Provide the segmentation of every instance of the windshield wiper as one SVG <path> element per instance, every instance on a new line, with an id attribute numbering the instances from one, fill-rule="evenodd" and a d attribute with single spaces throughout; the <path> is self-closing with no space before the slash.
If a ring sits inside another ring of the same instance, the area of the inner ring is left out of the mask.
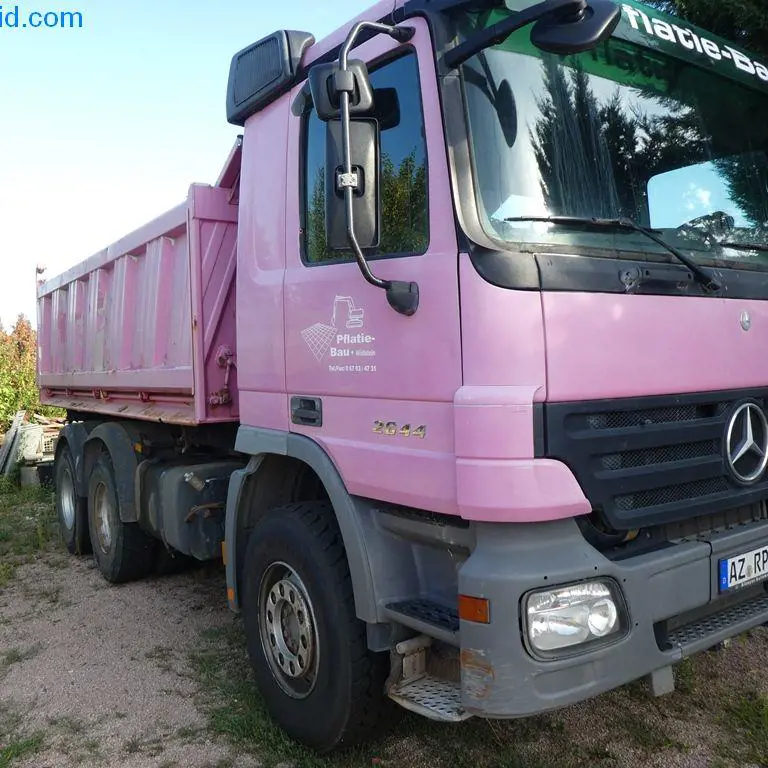
<path id="1" fill-rule="evenodd" d="M 630 219 L 614 219 L 590 217 L 564 216 L 554 216 L 546 217 L 527 216 L 505 218 L 506 222 L 538 222 L 564 226 L 578 226 L 625 231 L 637 231 L 652 240 L 665 249 L 690 270 L 696 280 L 706 290 L 713 293 L 721 291 L 721 284 L 690 258 L 671 245 L 666 242 L 651 230 L 640 225 Z"/>

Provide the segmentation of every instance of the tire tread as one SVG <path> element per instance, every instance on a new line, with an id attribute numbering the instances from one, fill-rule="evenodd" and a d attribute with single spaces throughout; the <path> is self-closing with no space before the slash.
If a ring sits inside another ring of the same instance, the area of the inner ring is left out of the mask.
<path id="1" fill-rule="evenodd" d="M 120 584 L 139 580 L 147 576 L 151 572 L 154 562 L 153 554 L 154 542 L 136 523 L 124 523 L 119 520 L 119 510 L 117 510 L 118 519 L 113 546 L 117 547 L 119 551 L 116 551 L 110 569 L 104 570 L 97 559 L 101 572 L 111 583 Z M 96 461 L 94 469 L 101 468 L 108 476 L 113 486 L 110 491 L 116 494 L 115 471 L 111 459 L 107 453 L 103 452 Z M 98 546 L 94 545 L 94 555 Z M 91 491 L 89 486 L 89 504 Z"/>
<path id="2" fill-rule="evenodd" d="M 278 518 L 291 518 L 308 532 L 317 545 L 317 553 L 332 574 L 325 589 L 333 594 L 341 607 L 344 625 L 339 627 L 338 636 L 349 647 L 351 673 L 349 707 L 342 731 L 329 738 L 328 743 L 313 745 L 318 752 L 328 752 L 337 748 L 348 749 L 375 737 L 396 720 L 401 710 L 385 695 L 384 688 L 389 671 L 389 656 L 385 653 L 374 653 L 368 649 L 366 624 L 356 616 L 352 581 L 342 537 L 332 508 L 328 502 L 306 501 L 292 503 L 270 511 L 259 523 Z M 251 537 L 251 545 L 258 546 L 258 524 Z"/>

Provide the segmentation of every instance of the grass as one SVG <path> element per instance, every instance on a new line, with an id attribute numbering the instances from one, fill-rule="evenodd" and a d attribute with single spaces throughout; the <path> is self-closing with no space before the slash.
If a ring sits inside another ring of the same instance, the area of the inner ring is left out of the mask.
<path id="1" fill-rule="evenodd" d="M 7 478 L 0 476 L 0 590 L 8 585 L 13 578 L 18 565 L 28 562 L 40 553 L 48 549 L 49 544 L 57 535 L 56 519 L 51 492 L 40 488 L 20 488 Z"/>
<path id="2" fill-rule="evenodd" d="M 153 661 L 160 670 L 166 672 L 173 672 L 174 668 L 172 663 L 174 658 L 174 654 L 173 649 L 163 646 L 158 645 L 151 650 L 145 653 L 145 658 Z"/>
<path id="3" fill-rule="evenodd" d="M 42 748 L 43 738 L 41 734 L 37 734 L 22 740 L 11 739 L 8 744 L 0 748 L 0 768 L 8 768 L 14 760 L 19 760 L 34 754 L 38 752 Z"/>
<path id="4" fill-rule="evenodd" d="M 407 712 L 399 726 L 374 743 L 342 755 L 324 758 L 309 752 L 287 738 L 272 722 L 251 676 L 240 619 L 234 619 L 228 627 L 206 632 L 190 658 L 199 687 L 201 709 L 207 714 L 209 731 L 232 742 L 240 752 L 250 754 L 268 768 L 353 768 L 376 765 L 393 768 L 561 768 L 587 765 L 597 768 L 646 764 L 653 758 L 671 766 L 703 758 L 704 764 L 726 768 L 748 764 L 768 767 L 768 697 L 753 693 L 749 694 L 723 670 L 735 662 L 727 657 L 741 653 L 755 656 L 768 641 L 768 633 L 760 631 L 740 650 L 704 652 L 675 666 L 677 692 L 657 700 L 650 697 L 647 686 L 638 682 L 562 712 L 510 722 L 472 720 L 456 726 L 431 723 Z M 690 737 L 678 736 L 690 731 Z"/>
<path id="5" fill-rule="evenodd" d="M 208 718 L 209 727 L 213 734 L 225 737 L 241 751 L 252 755 L 266 768 L 284 765 L 305 768 L 354 768 L 374 765 L 419 768 L 567 768 L 587 764 L 594 766 L 614 766 L 615 758 L 609 750 L 573 744 L 562 720 L 557 716 L 544 716 L 502 724 L 477 719 L 459 725 L 437 724 L 403 711 L 403 720 L 392 732 L 373 743 L 338 756 L 320 757 L 293 742 L 273 723 L 255 687 L 246 654 L 244 637 L 239 620 L 235 619 L 230 627 L 205 632 L 198 647 L 191 655 L 191 663 L 200 687 L 200 703 Z"/>
<path id="6" fill-rule="evenodd" d="M 103 759 L 101 743 L 97 740 L 89 737 L 89 727 L 83 721 L 67 716 L 48 718 L 48 727 L 46 734 L 48 747 L 67 756 L 68 764 L 74 766 L 94 763 Z"/>
<path id="7" fill-rule="evenodd" d="M 725 703 L 724 721 L 729 730 L 739 737 L 727 744 L 723 756 L 735 758 L 745 762 L 761 766 L 768 766 L 768 698 L 756 692 L 751 692 L 738 696 L 735 701 Z"/>
<path id="8" fill-rule="evenodd" d="M 21 728 L 24 718 L 9 704 L 5 702 L 0 702 L 0 768 L 8 768 L 15 762 L 29 757 L 41 751 L 44 746 L 44 734 L 38 731 L 31 733 L 23 733 Z"/>
<path id="9" fill-rule="evenodd" d="M 130 739 L 123 747 L 123 752 L 127 755 L 141 755 L 145 757 L 158 757 L 166 750 L 166 738 L 161 736 L 149 738 L 142 738 L 138 737 Z"/>
<path id="10" fill-rule="evenodd" d="M 474 719 L 458 726 L 435 724 L 404 711 L 399 725 L 376 741 L 342 755 L 322 759 L 293 742 L 274 724 L 257 692 L 247 657 L 241 620 L 234 618 L 226 627 L 205 632 L 189 657 L 199 689 L 199 703 L 207 718 L 207 729 L 180 728 L 172 738 L 189 744 L 212 735 L 222 737 L 267 768 L 351 768 L 376 766 L 394 768 L 571 768 L 585 764 L 597 768 L 645 764 L 653 757 L 675 765 L 700 737 L 708 744 L 713 768 L 725 768 L 749 764 L 768 767 L 768 698 L 754 691 L 764 686 L 735 681 L 725 673 L 727 654 L 762 658 L 768 649 L 768 633 L 760 630 L 721 653 L 700 654 L 675 666 L 677 693 L 659 700 L 649 699 L 647 683 L 636 683 L 564 712 L 505 723 Z M 58 537 L 51 493 L 38 489 L 21 489 L 0 477 L 0 591 L 13 579 L 15 568 L 46 553 L 46 561 L 68 564 L 70 560 L 51 551 L 50 543 Z M 88 763 L 100 758 L 99 742 L 87 739 L 83 723 L 61 717 L 42 732 L 23 730 L 21 717 L 11 716 L 0 700 L 0 768 L 31 757 L 44 748 L 61 747 L 73 763 Z M 124 754 L 162 760 L 163 742 L 157 739 L 133 739 L 124 744 Z M 40 648 L 13 647 L 0 649 L 0 680 L 10 667 L 33 657 Z M 177 660 L 172 648 L 158 644 L 141 655 L 162 670 L 172 671 Z M 28 594 L 52 607 L 62 608 L 61 591 L 56 587 L 31 586 Z M 672 736 L 680 724 L 699 727 L 685 745 Z M 117 720 L 126 718 L 125 712 L 111 714 Z M 229 768 L 231 761 L 225 758 L 220 768 Z M 167 760 L 161 763 L 168 768 L 175 762 Z"/>
<path id="11" fill-rule="evenodd" d="M 25 650 L 14 647 L 0 653 L 0 680 L 12 665 L 21 663 L 36 656 L 42 650 L 39 644 Z"/>

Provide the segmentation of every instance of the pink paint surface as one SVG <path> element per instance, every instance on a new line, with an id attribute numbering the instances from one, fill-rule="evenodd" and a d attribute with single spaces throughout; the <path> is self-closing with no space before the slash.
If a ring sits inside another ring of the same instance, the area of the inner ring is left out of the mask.
<path id="1" fill-rule="evenodd" d="M 496 522 L 542 522 L 587 514 L 591 511 L 591 507 L 570 470 L 562 463 L 546 460 L 479 460 L 457 459 L 457 501 L 463 518 L 472 520 Z"/>
<path id="2" fill-rule="evenodd" d="M 323 428 L 291 426 L 292 430 L 316 440 L 330 455 L 351 493 L 413 507 L 456 514 L 453 399 L 462 382 L 456 235 L 452 222 L 452 204 L 434 62 L 426 21 L 414 18 L 415 35 L 409 44 L 418 51 L 429 171 L 430 244 L 426 254 L 371 261 L 372 268 L 381 278 L 414 281 L 420 286 L 420 307 L 410 319 L 391 310 L 383 291 L 365 283 L 355 263 L 308 266 L 302 262 L 300 249 L 299 184 L 289 184 L 286 191 L 285 292 L 284 296 L 286 384 L 289 395 L 311 396 L 323 399 Z M 288 179 L 298 178 L 302 120 L 287 112 Z M 353 56 L 369 60 L 397 51 L 398 44 L 382 35 L 360 46 Z M 399 426 L 394 435 L 374 430 L 377 421 Z M 427 429 L 423 439 L 413 434 L 421 425 Z M 368 340 L 358 343 L 345 340 L 359 335 Z M 355 356 L 358 348 L 371 356 Z"/>
<path id="3" fill-rule="evenodd" d="M 725 299 L 564 293 L 544 293 L 543 300 L 547 349 L 548 395 L 553 402 L 711 391 L 762 386 L 768 381 L 768 358 L 765 352 L 768 339 L 768 306 L 766 302 Z M 752 327 L 747 333 L 741 328 L 740 317 L 746 309 L 751 313 Z"/>
<path id="4" fill-rule="evenodd" d="M 500 386 L 533 387 L 536 401 L 546 400 L 546 363 L 541 294 L 535 291 L 514 291 L 492 285 L 479 275 L 467 254 L 459 256 L 461 288 L 461 312 L 465 384 L 469 386 Z"/>
<path id="5" fill-rule="evenodd" d="M 238 238 L 237 286 L 238 302 L 238 381 L 241 394 L 241 418 L 244 424 L 287 430 L 289 424 L 286 394 L 285 349 L 283 305 L 286 247 L 298 248 L 298 228 L 288 238 L 285 227 L 287 190 L 298 194 L 298 169 L 287 154 L 290 101 L 287 97 L 272 104 L 246 124 L 242 155 L 242 172 L 247 182 L 241 187 Z M 266 403 L 283 404 L 278 411 L 265 414 Z M 295 179 L 295 183 L 287 186 L 286 178 Z"/>
<path id="6" fill-rule="evenodd" d="M 217 362 L 218 349 L 225 344 L 236 352 L 235 319 L 235 269 L 237 210 L 229 189 L 193 185 L 188 201 L 39 288 L 39 378 L 43 402 L 71 409 L 187 424 L 236 420 L 238 416 L 237 370 L 231 368 L 229 381 L 232 403 L 221 407 L 212 407 L 209 394 L 222 390 L 226 371 Z"/>
<path id="7" fill-rule="evenodd" d="M 408 45 L 418 52 L 428 158 L 430 241 L 426 254 L 371 261 L 371 267 L 381 278 L 414 281 L 420 285 L 420 310 L 409 319 L 392 311 L 382 291 L 367 284 L 354 263 L 309 267 L 301 261 L 301 120 L 290 107 L 304 83 L 247 121 L 244 140 L 232 149 L 215 187 L 193 186 L 186 202 L 42 287 L 38 293 L 39 373 L 45 402 L 78 410 L 188 424 L 240 420 L 245 425 L 306 435 L 326 450 L 352 494 L 479 521 L 508 522 L 546 521 L 590 513 L 589 504 L 569 469 L 560 462 L 534 459 L 534 407 L 540 402 L 610 398 L 763 386 L 768 375 L 764 352 L 768 315 L 765 302 L 513 291 L 495 287 L 479 276 L 466 254 L 458 254 L 452 191 L 432 44 L 426 21 L 419 18 L 407 21 L 416 33 Z M 322 398 L 323 424 L 318 428 L 291 424 L 289 408 L 292 396 Z M 396 52 L 399 46 L 390 38 L 376 37 L 352 53 L 368 62 Z M 228 378 L 232 403 L 213 407 L 210 396 L 222 392 L 227 368 L 220 365 L 220 351 L 227 347 L 235 354 Z M 309 51 L 305 66 L 341 43 L 354 20 Z M 385 0 L 363 18 L 387 18 L 394 5 Z M 739 318 L 746 309 L 752 314 L 752 330 L 743 332 Z"/>

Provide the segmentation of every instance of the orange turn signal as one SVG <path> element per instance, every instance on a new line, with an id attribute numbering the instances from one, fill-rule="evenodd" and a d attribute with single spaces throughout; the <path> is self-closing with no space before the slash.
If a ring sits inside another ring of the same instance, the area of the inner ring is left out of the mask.
<path id="1" fill-rule="evenodd" d="M 490 604 L 488 599 L 464 595 L 459 595 L 458 604 L 458 611 L 460 619 L 477 623 L 486 624 L 490 624 Z"/>

